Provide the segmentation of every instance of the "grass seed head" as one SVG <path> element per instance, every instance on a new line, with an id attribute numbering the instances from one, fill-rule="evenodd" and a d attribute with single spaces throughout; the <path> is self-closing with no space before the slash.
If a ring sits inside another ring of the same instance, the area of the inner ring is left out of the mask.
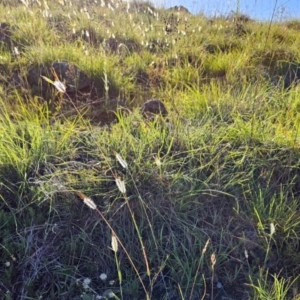
<path id="1" fill-rule="evenodd" d="M 210 240 L 209 238 L 206 242 L 204 247 L 202 251 L 202 255 L 204 255 L 207 250 L 208 245 L 209 245 Z"/>
<path id="2" fill-rule="evenodd" d="M 111 242 L 112 250 L 116 253 L 118 250 L 118 242 L 116 237 L 114 233 L 112 233 L 111 238 Z"/>
<path id="3" fill-rule="evenodd" d="M 44 80 L 51 84 L 55 86 L 55 87 L 59 92 L 64 93 L 66 92 L 66 87 L 64 83 L 60 81 L 54 69 L 55 68 L 51 68 L 51 71 L 54 77 L 54 81 L 53 81 L 47 77 L 42 75 L 41 76 Z"/>
<path id="4" fill-rule="evenodd" d="M 87 197 L 88 198 L 85 198 L 83 199 L 84 203 L 92 209 L 96 209 L 97 207 L 93 200 L 92 199 Z"/>
<path id="5" fill-rule="evenodd" d="M 125 182 L 120 179 L 121 178 L 117 178 L 115 179 L 116 183 L 116 184 L 119 190 L 122 194 L 125 194 L 126 192 Z"/>
<path id="6" fill-rule="evenodd" d="M 211 266 L 213 270 L 216 263 L 216 256 L 214 252 L 211 256 Z"/>
<path id="7" fill-rule="evenodd" d="M 270 224 L 270 236 L 272 236 L 275 232 L 275 226 L 273 222 L 271 223 Z"/>
<path id="8" fill-rule="evenodd" d="M 159 157 L 156 157 L 155 160 L 155 164 L 158 166 L 156 167 L 160 167 L 162 164 L 162 163 Z"/>
<path id="9" fill-rule="evenodd" d="M 78 193 L 78 196 L 82 199 L 84 203 L 92 209 L 95 210 L 97 207 L 93 200 L 82 193 Z"/>
<path id="10" fill-rule="evenodd" d="M 123 168 L 126 169 L 128 168 L 128 164 L 127 163 L 121 156 L 120 154 L 119 156 L 119 154 L 115 152 L 115 154 L 116 158 Z"/>
<path id="11" fill-rule="evenodd" d="M 58 80 L 59 81 L 54 81 L 53 85 L 54 85 L 57 90 L 62 93 L 65 93 L 66 92 L 66 88 L 65 84 Z"/>

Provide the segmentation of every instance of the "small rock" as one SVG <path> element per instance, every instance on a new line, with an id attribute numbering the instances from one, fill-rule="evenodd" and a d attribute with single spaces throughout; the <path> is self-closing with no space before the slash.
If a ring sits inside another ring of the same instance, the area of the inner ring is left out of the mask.
<path id="1" fill-rule="evenodd" d="M 178 12 L 181 12 L 189 14 L 191 14 L 188 9 L 181 5 L 177 6 L 177 5 L 173 7 L 171 7 L 167 10 Z"/>
<path id="2" fill-rule="evenodd" d="M 7 45 L 11 48 L 12 47 L 11 30 L 10 24 L 3 22 L 4 23 L 0 23 L 0 43 L 6 44 Z"/>
<path id="3" fill-rule="evenodd" d="M 166 108 L 164 104 L 161 100 L 157 99 L 151 99 L 147 101 L 146 101 L 141 108 L 141 111 L 144 117 L 148 118 L 152 118 L 156 115 L 162 115 L 163 117 L 167 116 L 168 113 Z"/>
<path id="4" fill-rule="evenodd" d="M 27 80 L 31 89 L 36 93 L 45 95 L 49 92 L 50 84 L 43 80 L 41 76 L 44 76 L 54 81 L 53 75 L 51 72 L 51 66 L 61 82 L 64 82 L 66 86 L 66 93 L 76 94 L 78 92 L 83 92 L 86 90 L 91 88 L 92 84 L 92 80 L 77 66 L 67 62 L 55 62 L 50 66 L 35 66 L 28 72 L 27 76 Z"/>
<path id="5" fill-rule="evenodd" d="M 299 83 L 300 79 L 300 65 L 297 63 L 288 63 L 287 66 L 283 66 L 283 70 L 284 86 L 285 88 L 289 88 L 293 83 Z"/>
<path id="6" fill-rule="evenodd" d="M 67 62 L 55 62 L 52 66 L 58 76 L 59 80 L 63 82 L 65 81 L 65 82 L 67 89 L 67 94 L 68 92 L 72 93 L 76 93 L 77 91 L 81 91 L 85 89 L 90 87 L 92 85 L 92 81 L 80 68 L 75 65 L 71 64 Z"/>

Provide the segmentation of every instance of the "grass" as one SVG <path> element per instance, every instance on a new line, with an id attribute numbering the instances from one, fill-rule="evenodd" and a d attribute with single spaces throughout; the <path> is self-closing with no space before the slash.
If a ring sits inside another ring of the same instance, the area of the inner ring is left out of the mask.
<path id="1" fill-rule="evenodd" d="M 299 182 L 299 87 L 296 82 L 300 56 L 297 20 L 281 22 L 257 22 L 237 13 L 208 20 L 204 15 L 192 15 L 154 8 L 150 3 L 135 3 L 132 7 L 115 2 L 84 5 L 74 0 L 71 7 L 63 2 L 37 4 L 32 1 L 13 6 L 11 2 L 0 4 L 0 19 L 12 26 L 12 39 L 19 55 L 7 44 L 0 44 L 0 254 L 0 299 L 189 299 L 300 299 L 299 284 L 300 247 Z M 92 89 L 75 95 L 60 92 L 37 75 L 38 84 L 33 86 L 27 75 L 43 67 L 47 70 L 45 77 L 56 81 L 49 67 L 56 61 L 68 61 L 83 70 L 93 81 Z M 162 99 L 169 112 L 166 118 L 158 115 L 150 120 L 142 117 L 140 106 L 150 98 Z M 115 99 L 126 99 L 119 108 Z"/>

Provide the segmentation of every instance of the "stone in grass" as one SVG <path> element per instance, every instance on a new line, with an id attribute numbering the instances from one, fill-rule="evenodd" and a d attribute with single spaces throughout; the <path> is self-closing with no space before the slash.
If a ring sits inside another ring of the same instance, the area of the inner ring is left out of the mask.
<path id="1" fill-rule="evenodd" d="M 164 104 L 161 100 L 157 99 L 150 99 L 143 104 L 141 108 L 141 112 L 143 115 L 145 117 L 149 119 L 153 119 L 155 115 L 160 115 L 164 117 L 166 117 L 168 114 L 167 110 Z"/>
<path id="2" fill-rule="evenodd" d="M 177 6 L 178 5 L 171 7 L 167 10 L 171 11 L 180 12 L 188 14 L 191 14 L 187 8 L 181 5 Z"/>
<path id="3" fill-rule="evenodd" d="M 49 90 L 50 84 L 45 81 L 41 76 L 44 76 L 54 81 L 53 75 L 51 72 L 51 68 L 53 68 L 59 79 L 62 82 L 66 85 L 66 92 L 69 94 L 75 94 L 78 92 L 84 92 L 87 90 L 91 89 L 92 84 L 92 80 L 88 77 L 86 73 L 82 71 L 79 67 L 68 62 L 55 62 L 49 66 L 35 66 L 31 68 L 27 75 L 27 80 L 31 88 L 35 94 L 41 94 L 45 96 Z"/>
<path id="4" fill-rule="evenodd" d="M 294 84 L 295 84 L 299 83 L 300 79 L 300 64 L 296 63 L 297 62 L 294 62 L 290 63 L 283 63 L 282 66 L 282 70 L 284 82 L 284 88 L 289 88 Z"/>
<path id="5" fill-rule="evenodd" d="M 60 81 L 65 82 L 67 90 L 67 93 L 75 93 L 79 91 L 82 91 L 86 89 L 91 87 L 92 83 L 92 80 L 88 77 L 86 73 L 84 72 L 78 67 L 77 66 L 67 62 L 56 62 L 54 63 L 53 63 L 52 67 L 55 71 Z"/>
<path id="6" fill-rule="evenodd" d="M 3 22 L 1 23 L 0 24 L 0 44 L 4 44 L 8 46 L 10 48 L 12 47 L 11 30 L 10 24 L 6 23 L 7 22 Z"/>

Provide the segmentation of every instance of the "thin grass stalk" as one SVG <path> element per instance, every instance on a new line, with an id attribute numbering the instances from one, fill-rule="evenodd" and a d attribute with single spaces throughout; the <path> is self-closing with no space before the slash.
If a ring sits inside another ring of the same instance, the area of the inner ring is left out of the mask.
<path id="1" fill-rule="evenodd" d="M 184 296 L 180 285 L 178 282 L 178 289 L 182 300 L 184 300 Z"/>
<path id="2" fill-rule="evenodd" d="M 201 299 L 201 300 L 205 300 L 204 299 L 206 295 L 206 283 L 205 278 L 203 273 L 202 276 L 202 277 L 204 285 L 204 290 L 203 295 Z"/>
<path id="3" fill-rule="evenodd" d="M 126 205 L 127 205 L 131 215 L 138 237 L 142 248 L 143 256 L 145 261 L 146 267 L 146 271 L 149 278 L 150 280 L 150 270 L 147 256 L 144 244 L 133 212 L 129 204 L 128 197 L 127 197 L 125 189 L 124 188 L 124 192 L 121 191 L 125 200 Z M 114 152 L 117 159 L 122 166 L 123 168 L 128 169 L 128 165 L 126 161 L 116 152 Z M 147 220 L 152 232 L 154 238 L 154 235 L 153 230 L 151 224 L 151 223 L 145 210 L 144 205 L 143 207 Z M 138 189 L 135 183 L 134 179 L 129 170 L 128 170 L 135 188 L 138 194 L 140 199 L 141 199 Z M 116 183 L 117 181 L 118 177 L 117 179 L 116 177 Z M 155 237 L 154 240 L 155 242 Z"/>
<path id="4" fill-rule="evenodd" d="M 117 256 L 118 248 L 118 242 L 115 234 L 112 231 L 112 249 L 114 252 L 115 259 L 117 268 L 118 277 L 120 289 L 121 297 L 122 300 L 123 298 L 122 279 L 122 275 L 120 267 L 120 264 Z"/>
<path id="5" fill-rule="evenodd" d="M 273 9 L 271 18 L 269 23 L 268 32 L 267 30 L 267 35 L 265 43 L 265 45 L 264 49 L 266 48 L 268 40 L 270 35 L 271 27 L 272 26 L 275 15 L 277 8 L 278 0 L 275 0 Z"/>
<path id="6" fill-rule="evenodd" d="M 196 272 L 192 286 L 191 291 L 190 297 L 189 299 L 191 300 L 192 298 L 193 293 L 195 286 L 197 278 L 199 273 L 200 267 L 202 264 L 204 255 L 207 249 L 208 245 L 210 241 L 210 240 L 209 238 L 206 242 L 201 254 L 200 258 L 199 258 Z"/>
<path id="7" fill-rule="evenodd" d="M 154 233 L 153 228 L 147 213 L 145 208 L 144 205 L 144 200 L 143 202 L 142 197 L 139 192 L 135 182 L 133 179 L 133 177 L 129 171 L 129 173 L 132 179 L 132 181 L 136 191 L 137 191 L 138 197 L 142 202 L 143 204 L 142 206 L 148 223 L 150 228 L 153 239 L 153 240 L 155 244 L 156 249 L 158 249 L 158 244 L 157 246 L 156 239 Z"/>
<path id="8" fill-rule="evenodd" d="M 103 67 L 103 75 L 104 77 L 102 78 L 104 83 L 105 97 L 106 105 L 108 104 L 109 98 L 109 83 L 107 73 L 107 59 L 105 46 L 104 48 L 102 44 L 103 56 L 104 56 Z"/>
<path id="9" fill-rule="evenodd" d="M 118 237 L 116 233 L 112 227 L 104 216 L 98 208 L 96 208 L 96 210 L 97 212 L 107 225 L 115 236 L 118 242 L 122 248 L 130 262 L 136 273 L 142 286 L 144 290 L 146 295 L 146 299 L 149 300 L 150 300 L 150 298 L 146 288 L 138 271 L 133 261 L 130 256 L 125 247 L 122 243 L 120 239 Z"/>
<path id="10" fill-rule="evenodd" d="M 211 256 L 211 266 L 212 270 L 211 283 L 211 300 L 215 299 L 214 298 L 214 283 L 213 285 L 214 281 L 214 267 L 216 263 L 216 257 L 214 252 Z"/>
<path id="11" fill-rule="evenodd" d="M 142 248 L 143 256 L 145 261 L 146 267 L 146 271 L 149 278 L 150 278 L 150 270 L 147 256 L 144 244 L 138 227 L 136 220 L 134 216 L 134 214 L 129 204 L 128 198 L 127 198 L 126 194 L 123 194 L 124 198 L 130 212 L 135 228 L 138 235 L 139 240 Z"/>
<path id="12" fill-rule="evenodd" d="M 113 235 L 116 239 L 122 248 L 126 255 L 129 261 L 137 275 L 140 282 L 146 295 L 146 299 L 149 300 L 150 300 L 150 297 L 145 286 L 141 277 L 134 263 L 125 247 L 117 235 L 115 231 L 108 221 L 98 208 L 93 206 L 92 209 L 96 210 L 99 215 L 110 229 Z M 83 194 L 81 193 L 77 193 L 79 197 L 83 200 L 84 200 L 83 196 L 84 197 L 88 198 Z"/>
<path id="13" fill-rule="evenodd" d="M 276 245 L 276 242 L 274 238 L 273 239 L 273 235 L 275 232 L 275 227 L 273 222 L 271 222 L 270 227 L 270 232 L 269 236 L 265 236 L 265 238 L 267 245 L 266 253 L 264 261 L 264 266 L 267 267 L 267 264 L 270 252 L 271 252 L 271 241 L 273 240 Z"/>
<path id="14" fill-rule="evenodd" d="M 157 273 L 153 276 L 152 281 L 153 284 L 156 281 L 156 280 L 159 274 L 162 274 L 163 276 L 162 272 L 165 267 L 166 264 L 168 259 L 169 259 L 170 255 L 171 254 L 167 254 L 165 259 L 159 268 L 158 272 L 155 272 Z M 151 295 L 153 291 L 153 285 L 152 283 L 151 285 Z"/>

